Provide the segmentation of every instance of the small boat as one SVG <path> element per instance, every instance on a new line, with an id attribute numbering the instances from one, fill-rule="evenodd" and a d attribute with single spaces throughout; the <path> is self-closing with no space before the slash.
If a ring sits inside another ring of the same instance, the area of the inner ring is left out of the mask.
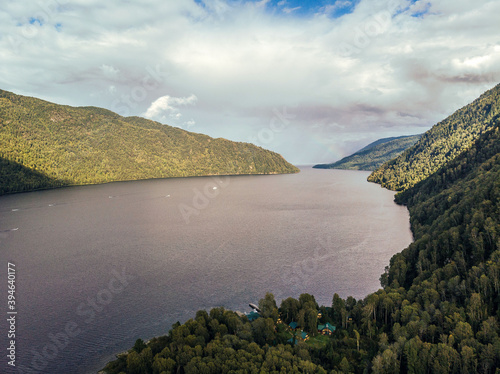
<path id="1" fill-rule="evenodd" d="M 250 303 L 249 306 L 259 313 L 261 313 L 261 311 L 258 306 L 252 303 Z"/>

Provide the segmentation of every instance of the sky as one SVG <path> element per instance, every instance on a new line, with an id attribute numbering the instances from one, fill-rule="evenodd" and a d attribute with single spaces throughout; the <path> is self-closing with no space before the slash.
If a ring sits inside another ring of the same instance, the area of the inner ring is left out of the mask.
<path id="1" fill-rule="evenodd" d="M 67 105 L 104 107 L 125 116 L 138 115 L 187 130 L 237 141 L 250 142 L 279 153 L 296 165 L 333 162 L 380 138 L 421 133 L 500 82 L 500 2 L 496 0 L 417 0 L 308 0 L 147 0 L 143 1 L 107 0 L 4 0 L 0 12 L 0 89 Z"/>

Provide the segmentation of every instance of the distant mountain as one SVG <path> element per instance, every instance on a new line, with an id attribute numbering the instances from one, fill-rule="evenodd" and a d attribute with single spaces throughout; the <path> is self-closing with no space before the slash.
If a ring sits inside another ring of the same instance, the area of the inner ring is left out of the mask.
<path id="1" fill-rule="evenodd" d="M 278 154 L 247 143 L 239 143 L 219 138 L 215 139 L 205 135 L 193 133 L 138 117 L 123 117 L 105 109 L 94 107 L 72 107 L 53 103 L 0 90 L 0 194 L 72 185 L 94 184 L 116 181 L 157 178 L 214 175 L 295 173 L 299 170 Z"/>
<path id="2" fill-rule="evenodd" d="M 482 134 L 495 126 L 500 118 L 500 83 L 493 88 L 487 91 L 470 104 L 460 109 L 427 131 L 415 145 L 405 151 L 398 157 L 385 164 L 371 174 L 368 181 L 379 183 L 384 187 L 394 190 L 404 190 L 414 185 L 435 172 L 449 161 L 453 159 L 469 148 L 476 139 Z"/>
<path id="3" fill-rule="evenodd" d="M 370 144 L 351 155 L 331 164 L 319 164 L 314 166 L 314 168 L 331 169 L 365 170 L 374 170 L 378 168 L 386 162 L 398 156 L 404 151 L 416 143 L 422 135 L 418 135 L 394 137 L 380 139 Z"/>

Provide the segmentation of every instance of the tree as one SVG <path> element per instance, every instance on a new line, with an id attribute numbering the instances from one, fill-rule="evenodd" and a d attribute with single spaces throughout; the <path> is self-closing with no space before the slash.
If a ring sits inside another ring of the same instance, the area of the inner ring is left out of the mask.
<path id="1" fill-rule="evenodd" d="M 312 309 L 307 309 L 305 313 L 305 330 L 309 332 L 309 334 L 314 335 L 316 335 L 318 331 L 317 328 L 318 323 L 317 322 L 317 311 Z"/>
<path id="2" fill-rule="evenodd" d="M 357 351 L 359 352 L 360 346 L 360 335 L 358 331 L 357 330 L 353 330 L 355 334 L 357 347 Z"/>
<path id="3" fill-rule="evenodd" d="M 133 350 L 127 356 L 127 372 L 131 374 L 141 374 L 145 372 L 146 370 L 146 366 L 140 354 Z"/>
<path id="4" fill-rule="evenodd" d="M 344 325 L 343 324 L 343 318 L 342 318 L 346 313 L 346 308 L 344 300 L 336 293 L 333 295 L 332 304 L 332 310 L 331 308 L 333 322 L 338 326 Z"/>
<path id="5" fill-rule="evenodd" d="M 473 348 L 470 347 L 466 345 L 463 345 L 461 351 L 461 373 L 464 374 L 469 374 L 476 373 L 477 371 L 477 360 Z"/>
<path id="6" fill-rule="evenodd" d="M 293 321 L 297 321 L 298 319 L 298 314 L 300 305 L 298 300 L 295 299 L 291 297 L 288 298 L 283 300 L 280 307 L 281 314 L 284 321 L 284 322 L 288 324 Z"/>
<path id="7" fill-rule="evenodd" d="M 134 345 L 133 350 L 138 353 L 141 353 L 143 349 L 145 349 L 147 347 L 143 340 L 139 338 L 140 339 L 137 339 Z"/>
<path id="8" fill-rule="evenodd" d="M 265 297 L 259 300 L 259 308 L 261 312 L 262 317 L 267 318 L 272 318 L 275 322 L 278 318 L 278 312 L 276 302 L 273 294 L 268 292 L 269 293 L 266 293 Z"/>
<path id="9" fill-rule="evenodd" d="M 275 337 L 274 322 L 271 318 L 259 318 L 252 322 L 252 332 L 255 342 L 260 345 L 268 344 L 272 343 Z"/>
<path id="10" fill-rule="evenodd" d="M 468 314 L 470 318 L 471 321 L 476 325 L 482 320 L 485 313 L 485 309 L 482 301 L 481 296 L 479 293 L 472 293 L 469 300 L 468 310 Z"/>
<path id="11" fill-rule="evenodd" d="M 408 374 L 423 374 L 427 372 L 426 368 L 425 363 L 419 355 L 420 352 L 422 352 L 422 342 L 418 336 L 416 336 L 407 342 L 404 347 L 404 354 L 406 359 L 406 363 Z"/>
<path id="12" fill-rule="evenodd" d="M 346 357 L 343 357 L 339 365 L 339 368 L 342 373 L 347 374 L 350 372 L 350 365 Z"/>
<path id="13" fill-rule="evenodd" d="M 316 310 L 319 308 L 314 297 L 314 296 L 311 295 L 306 293 L 304 293 L 299 296 L 299 299 L 300 309 L 307 309 L 307 308 Z"/>

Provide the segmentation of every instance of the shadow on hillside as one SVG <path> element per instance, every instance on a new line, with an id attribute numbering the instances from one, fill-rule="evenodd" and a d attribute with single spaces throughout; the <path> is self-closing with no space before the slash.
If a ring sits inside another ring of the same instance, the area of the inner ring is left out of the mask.
<path id="1" fill-rule="evenodd" d="M 42 173 L 24 166 L 16 162 L 0 157 L 0 195 L 11 193 L 32 191 L 36 190 L 66 186 L 70 184 L 70 182 L 65 180 L 60 180 L 46 175 Z"/>

